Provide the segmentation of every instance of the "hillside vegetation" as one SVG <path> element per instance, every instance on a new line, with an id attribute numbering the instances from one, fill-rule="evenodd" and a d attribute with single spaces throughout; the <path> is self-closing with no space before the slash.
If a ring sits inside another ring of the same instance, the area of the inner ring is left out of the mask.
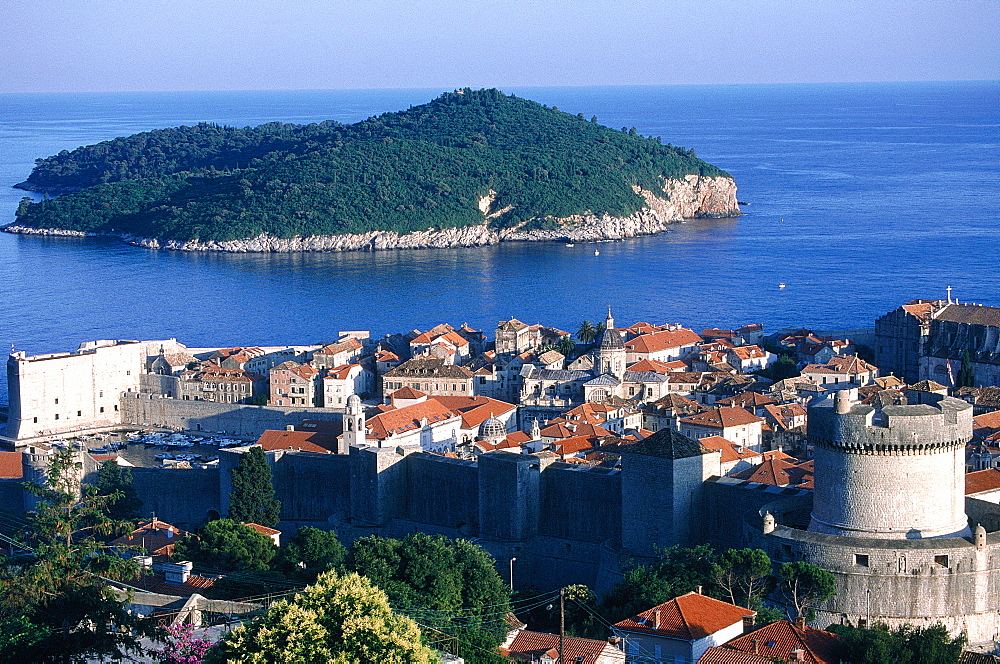
<path id="1" fill-rule="evenodd" d="M 210 124 L 159 130 L 108 141 L 40 159 L 22 189 L 71 192 L 37 203 L 23 201 L 17 212 L 17 225 L 182 240 L 236 240 L 266 233 L 280 238 L 390 230 L 402 233 L 484 223 L 483 199 L 491 198 L 490 223 L 496 227 L 546 227 L 554 219 L 587 212 L 625 217 L 645 207 L 632 185 L 663 195 L 662 181 L 688 174 L 729 176 L 687 150 L 636 134 L 634 130 L 614 130 L 585 119 L 492 89 L 473 91 L 468 89 L 445 94 L 426 104 L 347 125 L 331 121 L 307 125 L 273 123 L 241 129 Z"/>

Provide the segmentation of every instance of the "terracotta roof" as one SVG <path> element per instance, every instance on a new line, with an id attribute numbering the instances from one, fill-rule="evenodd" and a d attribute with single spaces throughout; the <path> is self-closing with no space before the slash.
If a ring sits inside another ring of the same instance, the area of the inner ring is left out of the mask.
<path id="1" fill-rule="evenodd" d="M 331 379 L 344 380 L 349 378 L 352 371 L 356 368 L 360 368 L 361 365 L 357 364 L 346 364 L 344 365 L 340 365 L 329 370 L 327 375 L 323 379 Z"/>
<path id="2" fill-rule="evenodd" d="M 893 388 L 906 387 L 905 382 L 899 378 L 893 375 L 876 378 L 873 383 L 885 389 Z"/>
<path id="3" fill-rule="evenodd" d="M 934 301 L 917 299 L 910 302 L 901 307 L 905 312 L 915 317 L 922 322 L 928 322 L 934 310 L 944 304 L 946 301 L 938 300 Z"/>
<path id="4" fill-rule="evenodd" d="M 399 408 L 395 408 L 374 416 L 366 421 L 366 427 L 370 436 L 379 439 L 383 439 L 393 434 L 398 434 L 420 429 L 422 420 L 426 419 L 430 423 L 440 422 L 455 417 L 453 412 L 435 399 L 428 400 Z"/>
<path id="5" fill-rule="evenodd" d="M 789 457 L 782 458 L 775 455 L 765 455 L 765 460 L 759 465 L 734 474 L 733 477 L 756 483 L 782 487 L 787 486 L 794 486 L 798 488 L 813 488 L 813 460 L 799 461 Z"/>
<path id="6" fill-rule="evenodd" d="M 608 436 L 612 435 L 610 431 L 602 427 L 591 424 L 577 424 L 570 422 L 558 422 L 541 429 L 541 434 L 546 437 L 560 439 L 581 436 L 595 437 L 598 436 Z"/>
<path id="7" fill-rule="evenodd" d="M 848 355 L 836 355 L 830 359 L 827 363 L 822 365 L 816 364 L 811 364 L 802 369 L 802 374 L 811 373 L 858 374 L 877 370 L 877 368 L 860 359 L 856 356 Z"/>
<path id="8" fill-rule="evenodd" d="M 462 429 L 477 427 L 488 418 L 505 414 L 516 409 L 515 405 L 485 396 L 453 396 L 449 397 L 442 396 L 433 398 L 456 414 L 462 417 Z"/>
<path id="9" fill-rule="evenodd" d="M 910 385 L 907 389 L 910 390 L 925 392 L 934 392 L 947 391 L 948 387 L 932 380 L 926 379 Z"/>
<path id="10" fill-rule="evenodd" d="M 804 662 L 811 662 L 815 664 L 837 664 L 840 660 L 840 641 L 835 634 L 822 630 L 806 627 L 802 629 L 787 620 L 780 620 L 755 630 L 728 642 L 724 647 L 750 653 L 754 652 L 755 640 L 759 655 L 787 660 L 795 659 L 791 654 L 794 650 L 803 650 Z"/>
<path id="11" fill-rule="evenodd" d="M 970 495 L 982 492 L 1000 489 L 1000 469 L 994 468 L 990 468 L 984 470 L 972 472 L 965 474 L 965 495 Z"/>
<path id="12" fill-rule="evenodd" d="M 730 649 L 724 646 L 713 646 L 708 648 L 702 656 L 697 660 L 697 664 L 773 664 L 777 661 L 774 658 L 742 651 Z"/>
<path id="13" fill-rule="evenodd" d="M 282 531 L 255 523 L 245 523 L 244 525 L 260 533 L 270 537 L 276 534 L 280 535 Z"/>
<path id="14" fill-rule="evenodd" d="M 747 391 L 724 399 L 718 400 L 716 404 L 731 406 L 738 406 L 744 408 L 754 408 L 776 403 L 775 399 L 760 393 L 751 391 Z"/>
<path id="15" fill-rule="evenodd" d="M 129 583 L 134 587 L 139 588 L 147 592 L 178 597 L 188 597 L 195 593 L 203 594 L 205 589 L 212 587 L 217 579 L 199 576 L 191 574 L 185 583 L 181 584 L 169 583 L 155 576 L 143 576 Z"/>
<path id="16" fill-rule="evenodd" d="M 155 519 L 149 522 L 142 523 L 130 533 L 109 542 L 109 546 L 116 547 L 134 547 L 144 551 L 148 554 L 168 556 L 173 554 L 174 546 L 180 539 L 189 535 L 186 531 L 181 530 L 168 523 Z"/>
<path id="17" fill-rule="evenodd" d="M 552 443 L 555 452 L 560 455 L 565 455 L 576 454 L 580 452 L 593 449 L 595 445 L 591 438 L 583 436 L 575 436 L 558 440 Z"/>
<path id="18" fill-rule="evenodd" d="M 666 374 L 675 371 L 675 367 L 671 366 L 676 362 L 667 363 L 648 359 L 643 359 L 626 368 L 628 371 L 637 372 L 652 372 L 660 374 Z M 683 362 L 678 361 L 682 367 L 686 366 Z"/>
<path id="19" fill-rule="evenodd" d="M 738 623 L 742 623 L 744 616 L 756 615 L 756 611 L 712 598 L 693 592 L 689 592 L 615 624 L 614 627 L 624 631 L 643 633 L 689 641 L 695 641 Z"/>
<path id="20" fill-rule="evenodd" d="M 558 656 L 558 648 L 560 641 L 559 635 L 521 630 L 506 648 L 501 648 L 502 655 L 506 658 L 521 661 L 538 661 L 535 659 L 527 659 L 543 654 Z M 563 657 L 567 662 L 578 662 L 582 664 L 595 664 L 606 650 L 619 651 L 607 642 L 577 637 L 564 636 Z M 624 661 L 623 654 L 620 660 Z"/>
<path id="21" fill-rule="evenodd" d="M 497 327 L 502 330 L 509 331 L 519 331 L 528 327 L 529 326 L 515 318 L 513 318 L 508 321 L 500 321 Z"/>
<path id="22" fill-rule="evenodd" d="M 395 361 L 400 359 L 398 355 L 391 351 L 387 350 L 382 350 L 375 354 L 376 361 L 382 362 Z"/>
<path id="23" fill-rule="evenodd" d="M 403 387 L 393 392 L 389 395 L 390 399 L 395 399 L 410 400 L 423 398 L 428 396 L 426 393 L 421 391 L 407 386 L 408 387 Z"/>
<path id="24" fill-rule="evenodd" d="M 976 435 L 981 436 L 989 435 L 1000 430 L 1000 411 L 993 411 L 991 412 L 982 414 L 973 417 L 973 430 Z"/>
<path id="25" fill-rule="evenodd" d="M 772 423 L 779 428 L 784 430 L 788 430 L 795 427 L 792 424 L 793 418 L 806 418 L 807 412 L 801 404 L 795 403 L 789 404 L 768 404 L 763 406 Z"/>
<path id="26" fill-rule="evenodd" d="M 325 355 L 330 355 L 346 351 L 356 350 L 362 348 L 363 344 L 357 339 L 352 337 L 342 341 L 333 343 L 326 346 L 315 352 L 318 354 Z"/>
<path id="27" fill-rule="evenodd" d="M 11 451 L 0 451 L 0 479 L 23 479 L 22 453 Z"/>
<path id="28" fill-rule="evenodd" d="M 256 442 L 264 451 L 283 450 L 297 450 L 321 453 L 328 453 L 335 452 L 337 448 L 337 439 L 340 433 L 308 431 L 264 430 Z"/>
<path id="29" fill-rule="evenodd" d="M 748 346 L 742 346 L 731 349 L 730 352 L 737 356 L 740 360 L 746 360 L 766 357 L 767 354 L 759 347 L 755 345 L 750 345 Z"/>
<path id="30" fill-rule="evenodd" d="M 706 447 L 712 450 L 717 450 L 721 452 L 720 460 L 724 463 L 735 461 L 742 459 L 760 458 L 762 453 L 740 446 L 734 442 L 719 436 L 708 436 L 710 437 L 700 438 L 699 442 Z"/>
<path id="31" fill-rule="evenodd" d="M 650 353 L 672 348 L 698 344 L 702 341 L 701 337 L 692 330 L 685 328 L 675 330 L 665 330 L 641 335 L 625 343 L 626 349 L 635 352 Z"/>
<path id="32" fill-rule="evenodd" d="M 733 406 L 723 406 L 711 410 L 686 417 L 679 421 L 692 425 L 716 428 L 722 428 L 746 425 L 763 422 L 763 420 L 742 408 Z"/>

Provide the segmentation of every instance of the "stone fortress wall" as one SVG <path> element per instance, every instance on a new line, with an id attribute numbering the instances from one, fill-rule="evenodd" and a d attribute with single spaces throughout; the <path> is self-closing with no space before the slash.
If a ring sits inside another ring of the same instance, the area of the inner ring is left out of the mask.
<path id="1" fill-rule="evenodd" d="M 851 403 L 846 393 L 812 404 L 809 413 L 809 435 L 816 448 L 814 493 L 776 499 L 743 514 L 744 542 L 765 550 L 777 563 L 800 560 L 831 570 L 837 581 L 837 593 L 818 608 L 817 626 L 837 622 L 881 621 L 891 625 L 943 623 L 955 634 L 965 631 L 972 642 L 995 640 L 1000 634 L 1000 516 L 1000 507 L 964 497 L 963 464 L 955 463 L 971 434 L 971 406 L 960 400 L 928 394 L 924 403 L 875 409 Z M 968 513 L 976 520 L 975 532 L 970 531 Z M 721 485 L 711 491 L 718 494 L 726 490 Z"/>

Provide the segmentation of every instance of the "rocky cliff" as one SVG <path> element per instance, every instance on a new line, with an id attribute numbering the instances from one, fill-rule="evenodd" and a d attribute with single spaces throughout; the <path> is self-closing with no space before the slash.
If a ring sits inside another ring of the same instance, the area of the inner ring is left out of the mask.
<path id="1" fill-rule="evenodd" d="M 522 227 L 495 230 L 488 227 L 488 221 L 491 216 L 487 199 L 480 207 L 484 213 L 484 223 L 479 225 L 410 233 L 403 235 L 388 230 L 357 234 L 280 238 L 266 235 L 240 240 L 207 242 L 166 240 L 123 234 L 89 233 L 58 229 L 42 229 L 12 224 L 2 230 L 13 233 L 58 236 L 97 236 L 114 237 L 136 246 L 187 251 L 217 251 L 237 253 L 263 252 L 334 251 L 368 251 L 394 249 L 437 248 L 490 245 L 510 241 L 557 241 L 580 242 L 603 240 L 615 240 L 658 233 L 686 219 L 739 216 L 735 181 L 729 177 L 688 175 L 682 180 L 667 180 L 664 184 L 666 199 L 635 187 L 646 200 L 648 208 L 627 217 L 580 215 L 553 220 L 559 228 L 526 230 Z"/>

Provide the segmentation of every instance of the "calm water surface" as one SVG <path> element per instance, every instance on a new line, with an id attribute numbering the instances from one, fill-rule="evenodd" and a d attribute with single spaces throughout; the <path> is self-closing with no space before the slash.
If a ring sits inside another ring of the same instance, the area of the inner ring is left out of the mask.
<path id="1" fill-rule="evenodd" d="M 515 244 L 484 248 L 333 254 L 273 255 L 194 254 L 134 248 L 108 240 L 24 237 L 0 233 L 0 343 L 33 353 L 67 350 L 88 339 L 176 337 L 189 345 L 308 343 L 333 339 L 338 330 L 402 331 L 448 321 L 491 330 L 499 319 L 512 317 L 574 329 L 582 319 L 599 319 L 610 302 L 619 321 L 681 322 L 695 327 L 760 322 L 771 330 L 792 324 L 824 329 L 869 327 L 875 317 L 913 297 L 940 297 L 951 284 L 960 299 L 1000 305 L 1000 131 L 1000 82 L 899 84 L 624 87 L 507 89 L 519 95 L 619 128 L 625 126 L 689 148 L 735 176 L 746 215 L 737 219 L 693 221 L 660 236 L 600 244 Z M 441 90 L 0 95 L 0 224 L 9 222 L 23 192 L 9 187 L 27 176 L 35 158 L 142 130 L 207 121 L 243 126 L 276 120 L 301 123 L 333 119 L 349 122 L 427 101 Z"/>

